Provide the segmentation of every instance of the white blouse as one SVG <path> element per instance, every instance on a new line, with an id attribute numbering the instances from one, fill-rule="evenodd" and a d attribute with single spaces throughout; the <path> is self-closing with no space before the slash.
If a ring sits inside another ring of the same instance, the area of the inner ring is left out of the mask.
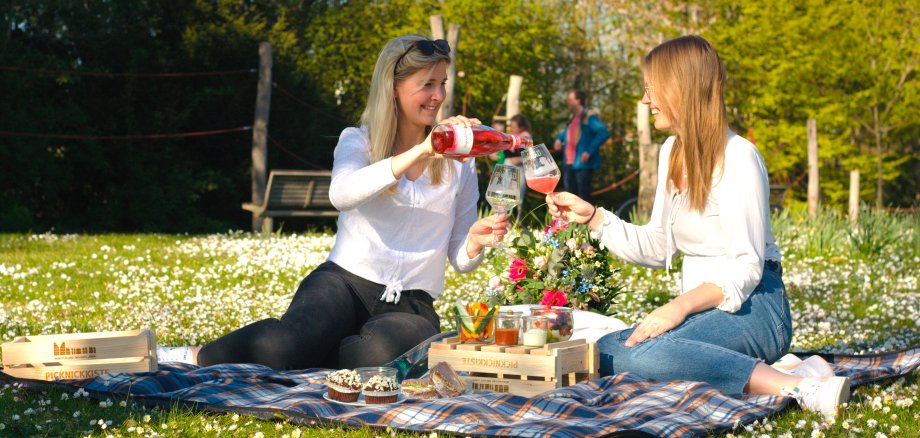
<path id="1" fill-rule="evenodd" d="M 335 243 L 328 259 L 354 274 L 373 282 L 386 285 L 386 294 L 398 299 L 399 291 L 413 289 L 425 290 L 435 299 L 444 291 L 445 259 L 459 272 L 469 272 L 482 262 L 483 253 L 471 260 L 467 255 L 466 238 L 471 225 L 477 220 L 478 182 L 473 159 L 464 164 L 454 160 L 446 160 L 453 169 L 452 179 L 442 185 L 432 185 L 427 169 L 415 182 L 403 177 L 398 180 L 393 176 L 390 158 L 371 164 L 368 130 L 350 127 L 343 130 L 335 150 L 331 184 L 329 194 L 331 202 L 340 212 Z M 387 190 L 396 184 L 396 192 Z"/>
<path id="2" fill-rule="evenodd" d="M 621 258 L 640 265 L 653 268 L 670 267 L 671 260 L 679 249 L 684 255 L 681 284 L 681 293 L 691 290 L 704 283 L 710 283 L 721 287 L 724 298 L 718 308 L 732 313 L 738 310 L 760 282 L 765 260 L 781 261 L 781 254 L 775 243 L 770 220 L 768 174 L 762 157 L 753 144 L 733 132 L 729 132 L 723 173 L 714 173 L 712 190 L 703 212 L 690 211 L 688 195 L 675 192 L 669 193 L 667 185 L 668 161 L 675 137 L 668 138 L 662 147 L 659 158 L 657 190 L 649 223 L 643 227 L 624 222 L 606 210 L 602 210 L 605 221 L 597 235 L 602 245 Z"/>

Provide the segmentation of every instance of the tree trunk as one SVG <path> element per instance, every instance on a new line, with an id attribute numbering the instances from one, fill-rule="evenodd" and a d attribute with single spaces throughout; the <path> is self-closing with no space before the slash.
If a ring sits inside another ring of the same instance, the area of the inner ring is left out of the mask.
<path id="1" fill-rule="evenodd" d="M 251 202 L 256 205 L 264 204 L 267 179 L 267 133 L 271 100 L 272 68 L 272 48 L 270 43 L 262 42 L 259 46 L 259 72 L 252 138 L 252 149 L 251 154 L 252 164 L 251 187 Z M 252 229 L 254 233 L 263 230 L 272 231 L 272 218 L 262 219 L 253 212 L 252 221 Z"/>

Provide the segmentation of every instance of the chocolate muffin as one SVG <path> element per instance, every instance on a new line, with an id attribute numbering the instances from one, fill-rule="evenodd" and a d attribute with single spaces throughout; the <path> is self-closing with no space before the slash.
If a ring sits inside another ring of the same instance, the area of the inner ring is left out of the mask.
<path id="1" fill-rule="evenodd" d="M 337 401 L 346 402 L 356 402 L 361 392 L 362 386 L 362 382 L 360 376 L 355 371 L 346 369 L 336 371 L 328 375 L 326 379 L 327 391 L 329 398 Z"/>

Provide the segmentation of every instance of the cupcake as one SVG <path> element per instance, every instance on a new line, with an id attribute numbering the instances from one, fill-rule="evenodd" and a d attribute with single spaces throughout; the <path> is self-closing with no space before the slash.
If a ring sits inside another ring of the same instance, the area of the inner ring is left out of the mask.
<path id="1" fill-rule="evenodd" d="M 367 404 L 378 404 L 393 403 L 397 401 L 397 397 L 400 390 L 400 386 L 394 378 L 380 374 L 372 377 L 365 382 L 363 386 L 364 397 Z"/>
<path id="2" fill-rule="evenodd" d="M 361 392 L 362 384 L 361 378 L 355 371 L 344 369 L 333 372 L 326 377 L 327 392 L 330 399 L 342 402 L 356 402 Z"/>

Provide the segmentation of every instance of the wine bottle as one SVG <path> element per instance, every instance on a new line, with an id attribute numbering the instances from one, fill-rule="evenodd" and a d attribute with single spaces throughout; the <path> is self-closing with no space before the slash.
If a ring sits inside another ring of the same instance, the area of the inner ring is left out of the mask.
<path id="1" fill-rule="evenodd" d="M 432 132 L 432 144 L 435 151 L 447 157 L 473 157 L 486 155 L 503 150 L 511 150 L 533 144 L 529 138 L 503 133 L 490 127 L 482 125 L 475 125 L 467 128 L 461 125 L 436 125 Z"/>

